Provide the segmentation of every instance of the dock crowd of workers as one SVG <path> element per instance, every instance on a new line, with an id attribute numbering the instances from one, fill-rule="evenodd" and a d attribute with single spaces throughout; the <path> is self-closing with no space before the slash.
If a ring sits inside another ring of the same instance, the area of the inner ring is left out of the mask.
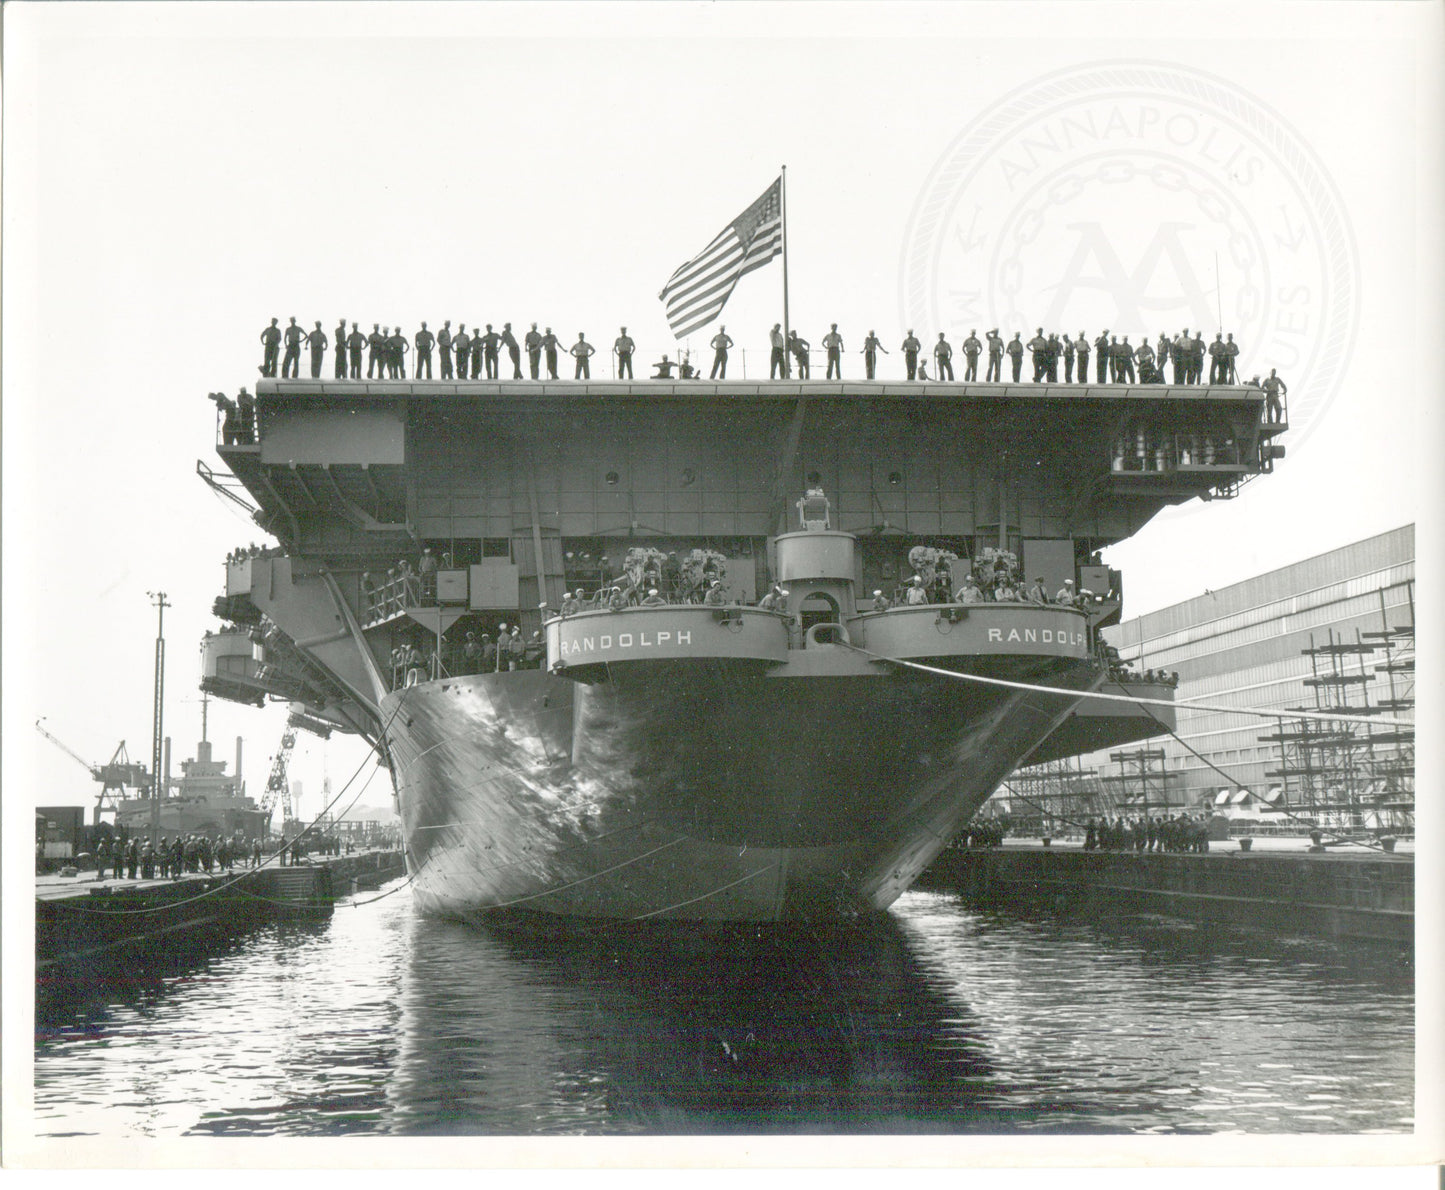
<path id="1" fill-rule="evenodd" d="M 117 833 L 102 838 L 96 847 L 95 858 L 99 876 L 103 879 L 107 870 L 113 870 L 115 878 L 177 878 L 187 873 L 232 873 L 236 866 L 259 868 L 263 862 L 263 843 L 257 838 L 248 845 L 241 831 L 229 836 L 200 833 L 160 837 L 157 845 L 121 826 Z M 333 835 L 304 832 L 280 850 L 281 863 L 299 862 L 311 854 L 340 855 L 350 844 Z"/>
<path id="2" fill-rule="evenodd" d="M 433 378 L 433 353 L 437 355 L 439 379 L 499 379 L 503 350 L 515 381 L 525 379 L 521 358 L 525 351 L 530 379 L 539 381 L 544 363 L 549 380 L 557 380 L 560 355 L 572 357 L 575 380 L 590 379 L 595 348 L 580 331 L 576 342 L 566 347 L 549 326 L 540 332 L 535 322 L 519 341 L 509 322 L 468 332 L 464 322 L 454 332 L 449 319 L 434 333 L 424 320 L 415 335 L 376 322 L 369 334 L 343 319 L 329 336 L 318 320 L 309 332 L 292 317 L 283 329 L 276 317 L 260 334 L 263 349 L 262 376 L 289 378 L 298 377 L 302 350 L 309 352 L 310 377 L 321 378 L 328 349 L 333 352 L 333 380 L 407 379 L 407 354 L 412 355 L 415 378 Z M 1106 329 L 1097 335 L 1045 332 L 1041 326 L 1026 343 L 1018 331 L 1006 342 L 996 327 L 980 338 L 973 328 L 958 346 L 963 383 L 978 382 L 979 362 L 985 361 L 984 383 L 1002 383 L 1005 355 L 1013 383 L 1021 383 L 1025 352 L 1031 357 L 1033 383 L 1090 384 L 1090 359 L 1094 359 L 1092 383 L 1201 385 L 1207 358 L 1210 385 L 1238 385 L 1237 358 L 1240 352 L 1232 333 L 1218 332 L 1207 345 L 1202 332 L 1161 333 L 1152 347 L 1147 336 L 1137 346 Z M 934 361 L 934 381 L 955 381 L 954 349 L 943 332 L 926 348 L 910 328 L 899 347 L 907 380 L 928 382 L 928 359 Z M 795 331 L 775 324 L 770 332 L 770 379 L 811 378 L 812 345 Z M 632 380 L 636 343 L 623 325 L 611 348 L 617 377 Z M 829 379 L 841 379 L 845 344 L 835 322 L 821 340 Z M 710 379 L 725 379 L 733 340 L 722 325 L 709 342 L 714 355 Z M 653 380 L 701 379 L 687 352 L 679 365 L 664 356 L 657 364 Z M 1273 368 L 1265 381 L 1257 375 L 1248 383 L 1266 391 L 1272 421 L 1279 421 L 1285 387 Z M 879 354 L 890 354 L 871 328 L 861 346 L 866 379 L 875 380 Z M 237 424 L 254 420 L 243 408 L 237 408 Z"/>
<path id="3" fill-rule="evenodd" d="M 1129 852 L 1205 852 L 1209 850 L 1208 824 L 1205 819 L 1182 812 L 1173 818 L 1140 816 L 1130 819 L 1105 817 L 1096 822 L 1092 817 L 1086 823 L 1084 849 Z"/>

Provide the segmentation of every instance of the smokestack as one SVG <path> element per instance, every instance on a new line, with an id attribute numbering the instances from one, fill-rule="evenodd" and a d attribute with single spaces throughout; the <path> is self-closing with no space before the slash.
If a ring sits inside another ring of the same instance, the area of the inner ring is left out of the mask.
<path id="1" fill-rule="evenodd" d="M 238 735 L 236 738 L 236 744 L 234 776 L 238 788 L 242 779 L 242 737 Z"/>
<path id="2" fill-rule="evenodd" d="M 161 797 L 167 796 L 171 781 L 171 751 L 172 743 L 170 737 L 165 737 L 163 752 L 163 782 L 161 786 Z"/>

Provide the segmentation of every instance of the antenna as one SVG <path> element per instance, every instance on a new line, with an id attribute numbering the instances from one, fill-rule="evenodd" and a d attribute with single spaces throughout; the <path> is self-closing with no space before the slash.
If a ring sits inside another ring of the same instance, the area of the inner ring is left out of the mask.
<path id="1" fill-rule="evenodd" d="M 1216 283 L 1217 331 L 1222 333 L 1222 301 L 1220 283 L 1219 260 L 1217 249 L 1214 254 L 1215 263 Z"/>

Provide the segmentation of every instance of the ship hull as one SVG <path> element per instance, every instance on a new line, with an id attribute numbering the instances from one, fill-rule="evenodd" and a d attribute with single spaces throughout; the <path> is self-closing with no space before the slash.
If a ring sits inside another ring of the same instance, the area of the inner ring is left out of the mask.
<path id="1" fill-rule="evenodd" d="M 422 909 L 451 917 L 539 913 L 560 919 L 777 921 L 882 909 L 903 893 L 974 811 L 1075 705 L 1076 697 L 1019 691 L 884 667 L 783 679 L 742 664 L 707 660 L 614 666 L 605 681 L 587 685 L 540 671 L 446 679 L 397 690 L 382 702 L 382 715 L 415 892 Z M 973 669 L 1083 692 L 1098 683 L 1098 671 L 1084 660 L 996 661 Z"/>

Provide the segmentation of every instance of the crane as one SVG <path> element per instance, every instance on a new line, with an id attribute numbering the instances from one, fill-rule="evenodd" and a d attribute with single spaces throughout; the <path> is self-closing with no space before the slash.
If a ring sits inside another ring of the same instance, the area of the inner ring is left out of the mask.
<path id="1" fill-rule="evenodd" d="M 87 761 L 71 748 L 43 727 L 43 716 L 34 723 L 37 731 L 84 767 L 95 781 L 101 783 L 102 788 L 96 799 L 95 822 L 99 824 L 102 813 L 116 811 L 115 798 L 124 795 L 126 787 L 145 789 L 151 787 L 152 778 L 143 765 L 131 763 L 124 740 L 120 742 L 109 761 L 104 764 L 94 764 Z"/>
<path id="2" fill-rule="evenodd" d="M 295 744 L 296 732 L 289 724 L 283 732 L 280 747 L 275 755 L 260 808 L 268 825 L 279 794 L 283 809 L 283 823 L 293 818 L 293 813 L 287 772 L 290 756 Z"/>

